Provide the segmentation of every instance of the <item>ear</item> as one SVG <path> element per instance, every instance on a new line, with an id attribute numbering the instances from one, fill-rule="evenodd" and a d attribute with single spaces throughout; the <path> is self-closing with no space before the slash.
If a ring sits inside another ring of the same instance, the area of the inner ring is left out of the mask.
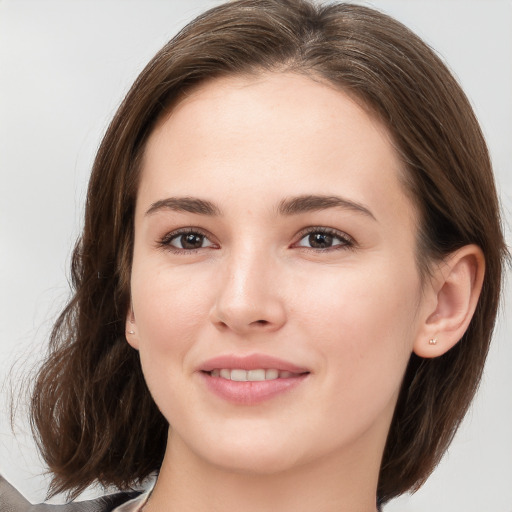
<path id="1" fill-rule="evenodd" d="M 413 349 L 418 356 L 426 358 L 438 357 L 446 352 L 451 348 L 461 339 L 468 327 L 476 308 L 482 287 L 485 270 L 485 259 L 481 249 L 475 245 L 467 245 L 451 254 L 438 265 L 425 293 L 433 299 L 425 301 L 428 305 L 419 334 L 415 341 Z"/>
<path id="2" fill-rule="evenodd" d="M 128 311 L 126 315 L 125 326 L 125 336 L 127 341 L 134 349 L 139 350 L 139 342 L 138 335 L 133 308 L 131 302 Z"/>

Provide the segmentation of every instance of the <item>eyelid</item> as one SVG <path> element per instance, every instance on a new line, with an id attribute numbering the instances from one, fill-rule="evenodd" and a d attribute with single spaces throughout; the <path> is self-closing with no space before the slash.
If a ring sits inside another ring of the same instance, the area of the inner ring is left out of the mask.
<path id="1" fill-rule="evenodd" d="M 310 250 L 317 252 L 325 252 L 330 250 L 343 249 L 350 249 L 355 247 L 356 243 L 355 239 L 346 233 L 337 229 L 321 226 L 311 226 L 306 228 L 305 228 L 298 233 L 296 237 L 297 241 L 292 245 L 301 249 Z M 298 245 L 301 240 L 313 233 L 320 233 L 329 235 L 339 239 L 343 243 L 327 248 L 317 248 Z"/>
<path id="2" fill-rule="evenodd" d="M 177 253 L 192 253 L 204 249 L 217 248 L 217 244 L 214 240 L 214 237 L 207 231 L 201 228 L 192 226 L 187 226 L 189 227 L 179 228 L 167 233 L 156 241 L 158 247 Z M 197 234 L 202 236 L 208 240 L 211 244 L 210 246 L 191 249 L 185 249 L 173 246 L 171 242 L 178 237 L 187 234 Z"/>
<path id="3" fill-rule="evenodd" d="M 347 233 L 337 229 L 323 226 L 310 226 L 301 230 L 295 237 L 296 241 L 291 246 L 306 250 L 317 252 L 326 252 L 330 250 L 345 249 L 349 249 L 353 248 L 357 245 L 355 239 Z M 176 229 L 167 233 L 156 242 L 158 247 L 178 253 L 192 253 L 203 249 L 218 248 L 218 244 L 210 233 L 202 228 L 191 226 Z M 207 239 L 212 244 L 208 246 L 192 249 L 184 249 L 171 245 L 172 241 L 181 235 L 190 233 L 201 235 Z M 301 240 L 312 233 L 321 233 L 326 234 L 338 239 L 342 242 L 327 248 L 317 248 L 298 245 Z"/>

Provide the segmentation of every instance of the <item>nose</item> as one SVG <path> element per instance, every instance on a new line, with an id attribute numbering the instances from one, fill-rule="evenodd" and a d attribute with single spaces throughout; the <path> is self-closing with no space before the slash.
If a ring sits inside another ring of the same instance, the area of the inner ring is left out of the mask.
<path id="1" fill-rule="evenodd" d="M 241 335 L 247 335 L 254 333 L 272 332 L 280 329 L 286 323 L 286 311 L 284 298 L 279 283 L 282 278 L 278 262 L 262 251 L 258 252 L 249 250 L 242 254 L 234 254 L 224 262 L 219 278 L 218 293 L 211 311 L 211 320 L 218 329 L 231 331 Z"/>

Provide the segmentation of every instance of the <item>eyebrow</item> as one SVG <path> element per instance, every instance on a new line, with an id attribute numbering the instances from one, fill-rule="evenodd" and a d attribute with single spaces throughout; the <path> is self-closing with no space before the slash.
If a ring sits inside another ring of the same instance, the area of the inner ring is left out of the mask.
<path id="1" fill-rule="evenodd" d="M 154 202 L 146 212 L 146 216 L 161 210 L 168 209 L 175 211 L 183 211 L 196 214 L 210 216 L 216 216 L 220 215 L 220 210 L 215 204 L 209 201 L 191 197 L 171 197 Z"/>
<path id="2" fill-rule="evenodd" d="M 365 206 L 359 203 L 338 196 L 326 195 L 302 195 L 281 200 L 277 207 L 277 214 L 287 216 L 296 215 L 313 211 L 319 211 L 334 208 L 340 208 L 361 213 L 375 220 L 376 219 L 372 212 Z M 207 200 L 191 197 L 170 197 L 154 202 L 146 212 L 146 216 L 162 210 L 182 211 L 207 216 L 220 216 L 222 213 L 218 206 Z"/>
<path id="3" fill-rule="evenodd" d="M 316 195 L 304 195 L 287 199 L 281 201 L 278 206 L 278 213 L 282 215 L 293 215 L 313 211 L 319 211 L 332 208 L 340 208 L 361 213 L 375 220 L 376 219 L 372 212 L 365 206 L 359 203 L 338 196 Z"/>

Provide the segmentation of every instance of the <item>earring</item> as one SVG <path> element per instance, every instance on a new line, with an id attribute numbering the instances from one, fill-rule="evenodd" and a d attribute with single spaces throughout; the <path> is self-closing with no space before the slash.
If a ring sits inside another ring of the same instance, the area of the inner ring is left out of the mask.
<path id="1" fill-rule="evenodd" d="M 437 344 L 437 340 L 436 338 L 432 338 L 429 340 L 429 344 L 431 345 L 435 345 Z"/>
<path id="2" fill-rule="evenodd" d="M 129 333 L 127 334 L 135 334 L 135 331 L 131 330 L 127 332 Z"/>

